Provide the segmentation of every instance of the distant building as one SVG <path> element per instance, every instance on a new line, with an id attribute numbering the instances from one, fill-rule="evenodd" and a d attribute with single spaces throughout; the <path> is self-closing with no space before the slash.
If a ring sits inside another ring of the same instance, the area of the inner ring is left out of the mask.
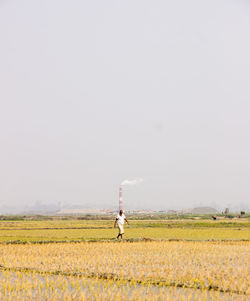
<path id="1" fill-rule="evenodd" d="M 62 215 L 82 215 L 89 214 L 96 215 L 103 214 L 107 214 L 105 210 L 97 209 L 84 209 L 78 208 L 80 209 L 61 209 L 61 210 L 57 212 L 57 214 Z"/>
<path id="2" fill-rule="evenodd" d="M 175 210 L 169 210 L 168 209 L 167 214 L 177 214 L 179 213 Z"/>

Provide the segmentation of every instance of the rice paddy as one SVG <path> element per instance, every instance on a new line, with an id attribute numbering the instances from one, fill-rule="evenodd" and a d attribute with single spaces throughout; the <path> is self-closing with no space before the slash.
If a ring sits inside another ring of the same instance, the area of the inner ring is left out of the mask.
<path id="1" fill-rule="evenodd" d="M 209 221 L 131 221 L 131 226 L 125 229 L 125 239 L 121 242 L 116 240 L 117 229 L 112 228 L 113 221 L 57 220 L 53 221 L 0 221 L 0 300 L 138 300 L 250 300 L 250 248 L 249 225 L 248 221 L 242 221 L 231 223 L 219 222 L 216 227 Z"/>
<path id="2" fill-rule="evenodd" d="M 116 237 L 117 229 L 113 229 L 113 221 L 108 220 L 104 221 L 68 220 L 58 220 L 54 221 L 0 221 L 0 242 L 44 242 L 42 241 L 51 242 L 81 241 L 102 240 L 111 240 Z M 144 238 L 158 240 L 188 240 L 192 241 L 201 240 L 250 240 L 250 223 L 247 221 L 232 222 L 228 221 L 219 222 L 203 221 L 141 221 L 131 220 L 130 226 L 126 227 L 125 239 L 135 240 Z"/>

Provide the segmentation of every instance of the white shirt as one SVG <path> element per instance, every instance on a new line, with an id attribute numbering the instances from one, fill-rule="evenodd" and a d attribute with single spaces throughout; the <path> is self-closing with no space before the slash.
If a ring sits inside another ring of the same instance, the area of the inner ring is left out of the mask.
<path id="1" fill-rule="evenodd" d="M 124 214 L 120 215 L 119 212 L 116 217 L 118 224 L 119 224 L 123 225 L 124 223 L 124 221 L 126 217 Z"/>

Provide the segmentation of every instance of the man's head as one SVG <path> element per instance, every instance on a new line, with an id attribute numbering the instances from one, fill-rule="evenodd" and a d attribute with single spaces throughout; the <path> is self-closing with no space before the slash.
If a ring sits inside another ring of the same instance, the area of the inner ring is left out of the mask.
<path id="1" fill-rule="evenodd" d="M 123 210 L 121 209 L 119 213 L 121 216 L 123 214 Z"/>

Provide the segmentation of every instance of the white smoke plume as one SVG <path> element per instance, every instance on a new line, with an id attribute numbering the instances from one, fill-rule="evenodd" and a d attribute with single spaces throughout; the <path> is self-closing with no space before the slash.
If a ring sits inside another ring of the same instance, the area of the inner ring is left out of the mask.
<path id="1" fill-rule="evenodd" d="M 127 180 L 122 181 L 121 186 L 126 185 L 135 185 L 140 183 L 144 181 L 143 180 L 142 178 L 137 178 L 133 180 L 131 180 L 125 179 Z"/>

